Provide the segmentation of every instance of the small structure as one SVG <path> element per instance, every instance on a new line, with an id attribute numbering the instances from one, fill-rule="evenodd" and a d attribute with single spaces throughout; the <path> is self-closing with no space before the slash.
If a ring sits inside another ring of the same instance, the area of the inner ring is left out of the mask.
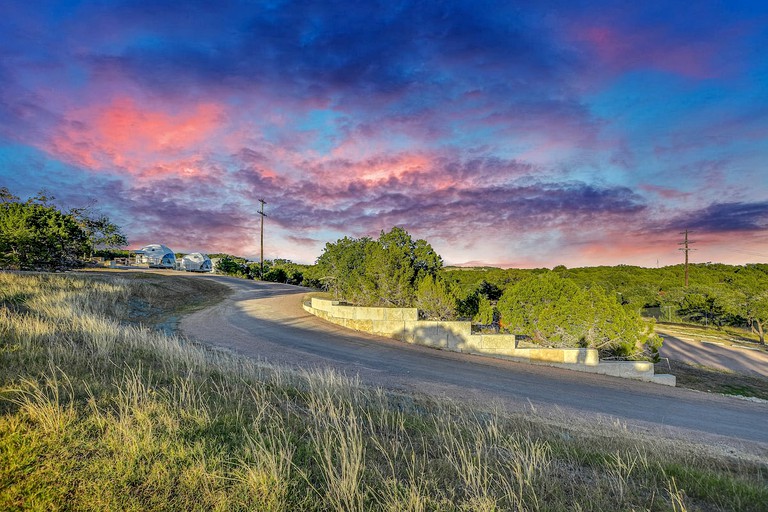
<path id="1" fill-rule="evenodd" d="M 173 269 L 176 265 L 175 253 L 169 248 L 160 244 L 150 244 L 134 252 L 137 254 L 137 263 L 142 264 L 146 264 L 151 268 L 168 268 Z"/>
<path id="2" fill-rule="evenodd" d="M 179 270 L 184 270 L 190 272 L 211 272 L 213 268 L 211 259 L 206 254 L 200 253 L 193 253 L 186 255 L 182 258 Z"/>

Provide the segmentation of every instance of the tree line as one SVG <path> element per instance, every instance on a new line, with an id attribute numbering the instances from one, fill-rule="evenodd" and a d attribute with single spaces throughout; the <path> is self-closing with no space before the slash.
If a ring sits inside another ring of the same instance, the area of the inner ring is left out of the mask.
<path id="1" fill-rule="evenodd" d="M 215 261 L 215 269 L 217 273 L 241 278 L 296 285 L 319 289 L 323 286 L 317 278 L 317 272 L 314 265 L 299 264 L 287 259 L 278 258 L 264 261 L 263 272 L 259 262 L 251 261 L 245 258 L 224 253 L 212 253 L 208 256 Z"/>
<path id="2" fill-rule="evenodd" d="M 126 246 L 128 242 L 121 229 L 106 216 L 94 212 L 89 208 L 74 208 L 64 212 L 52 203 L 54 198 L 42 192 L 33 197 L 23 201 L 11 193 L 7 187 L 1 187 L 0 192 L 0 268 L 20 270 L 61 270 L 80 266 L 100 248 Z"/>
<path id="3" fill-rule="evenodd" d="M 768 318 L 768 264 L 731 265 L 703 263 L 689 265 L 689 287 L 684 286 L 685 267 L 681 264 L 659 268 L 648 268 L 624 265 L 575 268 L 569 269 L 562 265 L 551 269 L 509 269 L 487 268 L 468 269 L 452 268 L 444 270 L 445 278 L 452 283 L 460 295 L 470 295 L 488 287 L 504 290 L 525 279 L 550 273 L 571 281 L 582 288 L 599 287 L 612 296 L 625 308 L 662 321 L 712 326 L 745 328 L 753 332 L 764 345 Z"/>
<path id="4" fill-rule="evenodd" d="M 346 237 L 326 245 L 315 266 L 322 286 L 337 298 L 357 305 L 370 306 L 416 307 L 423 318 L 445 320 L 468 319 L 487 328 L 506 331 L 525 336 L 538 345 L 557 347 L 585 347 L 599 349 L 605 356 L 628 357 L 655 356 L 662 340 L 653 333 L 653 321 L 643 320 L 636 310 L 624 306 L 616 295 L 598 286 L 582 286 L 575 281 L 550 271 L 514 272 L 504 273 L 504 278 L 495 282 L 476 278 L 478 274 L 463 270 L 451 271 L 444 269 L 442 259 L 425 240 L 414 240 L 404 229 L 396 227 L 388 232 L 382 232 L 378 239 Z"/>

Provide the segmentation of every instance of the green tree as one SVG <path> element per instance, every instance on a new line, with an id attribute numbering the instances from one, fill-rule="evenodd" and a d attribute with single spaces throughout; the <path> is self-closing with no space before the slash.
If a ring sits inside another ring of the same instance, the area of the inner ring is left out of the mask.
<path id="1" fill-rule="evenodd" d="M 444 280 L 438 277 L 426 275 L 419 283 L 416 292 L 414 306 L 418 308 L 421 315 L 425 318 L 439 320 L 450 320 L 455 319 L 457 300 Z"/>
<path id="2" fill-rule="evenodd" d="M 98 215 L 91 217 L 84 215 L 81 216 L 75 215 L 81 226 L 88 236 L 91 254 L 94 250 L 101 249 L 112 249 L 128 245 L 128 240 L 119 226 L 110 221 L 108 217 L 104 215 Z"/>
<path id="3" fill-rule="evenodd" d="M 373 284 L 366 275 L 366 263 L 371 245 L 375 243 L 369 238 L 365 237 L 358 239 L 345 237 L 334 243 L 327 243 L 321 255 L 316 262 L 320 281 L 326 289 L 332 293 L 337 300 L 344 299 L 351 302 L 363 305 L 367 305 L 372 302 Z"/>
<path id="4" fill-rule="evenodd" d="M 761 344 L 766 345 L 765 332 L 768 325 L 768 290 L 757 288 L 756 283 L 749 283 L 742 281 L 742 287 L 737 289 L 732 290 L 727 299 L 727 303 L 726 307 L 727 311 L 737 318 L 742 319 L 742 321 L 752 333 L 757 335 Z"/>
<path id="5" fill-rule="evenodd" d="M 751 331 L 758 335 L 761 344 L 766 345 L 765 334 L 766 326 L 768 322 L 768 290 L 761 293 L 752 295 L 747 298 L 745 312 Z"/>
<path id="6" fill-rule="evenodd" d="M 105 249 L 127 245 L 127 240 L 120 228 L 103 215 L 94 216 L 89 214 L 88 209 L 73 209 L 66 213 L 59 210 L 52 202 L 54 197 L 42 190 L 34 197 L 22 202 L 4 186 L 0 191 L 0 265 L 7 268 L 32 269 L 47 269 L 70 268 L 81 264 L 81 258 L 91 256 L 96 248 Z"/>
<path id="7" fill-rule="evenodd" d="M 499 319 L 499 314 L 497 309 L 486 295 L 479 295 L 477 314 L 474 316 L 473 321 L 482 325 L 495 325 Z"/>
<path id="8" fill-rule="evenodd" d="M 520 281 L 505 291 L 498 304 L 502 324 L 514 333 L 530 336 L 536 342 L 546 346 L 573 347 L 586 347 L 599 349 L 605 354 L 628 357 L 638 356 L 644 349 L 657 350 L 660 340 L 653 332 L 652 324 L 642 320 L 636 311 L 622 307 L 614 294 L 608 293 L 601 287 L 581 288 L 569 279 L 561 278 L 555 271 Z"/>
<path id="9" fill-rule="evenodd" d="M 88 235 L 73 216 L 61 213 L 56 207 L 31 201 L 21 202 L 4 199 L 0 206 L 0 265 L 5 268 L 22 269 L 51 269 L 70 268 L 80 264 L 80 257 L 89 250 L 90 242 Z"/>
<path id="10" fill-rule="evenodd" d="M 281 283 L 286 283 L 288 276 L 286 272 L 283 268 L 277 267 L 273 267 L 263 276 L 263 280 L 265 281 Z"/>
<path id="11" fill-rule="evenodd" d="M 215 271 L 221 274 L 244 278 L 251 278 L 250 272 L 245 259 L 227 255 L 221 255 L 216 264 Z M 218 255 L 214 255 L 216 258 Z"/>
<path id="12" fill-rule="evenodd" d="M 334 243 L 328 243 L 316 263 L 328 290 L 332 292 L 337 299 L 344 299 L 358 305 L 407 307 L 413 304 L 418 284 L 427 276 L 434 277 L 442 266 L 442 260 L 425 240 L 415 240 L 402 228 L 396 227 L 388 232 L 382 232 L 379 238 L 375 241 L 367 237 L 356 239 L 346 237 Z"/>

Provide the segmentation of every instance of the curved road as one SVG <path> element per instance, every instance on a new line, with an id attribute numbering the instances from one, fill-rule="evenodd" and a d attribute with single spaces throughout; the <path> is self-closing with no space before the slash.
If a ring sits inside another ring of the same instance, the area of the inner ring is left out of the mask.
<path id="1" fill-rule="evenodd" d="M 511 410 L 533 409 L 540 413 L 556 417 L 565 422 L 594 419 L 625 425 L 658 435 L 729 445 L 768 460 L 768 402 L 755 403 L 734 398 L 642 382 L 436 350 L 348 330 L 324 321 L 305 312 L 301 305 L 302 298 L 310 290 L 295 286 L 249 281 L 218 276 L 204 276 L 230 286 L 235 293 L 217 306 L 188 315 L 181 320 L 180 328 L 187 337 L 271 362 L 311 368 L 330 367 L 351 375 L 358 374 L 363 382 L 385 387 L 479 402 L 501 404 Z"/>

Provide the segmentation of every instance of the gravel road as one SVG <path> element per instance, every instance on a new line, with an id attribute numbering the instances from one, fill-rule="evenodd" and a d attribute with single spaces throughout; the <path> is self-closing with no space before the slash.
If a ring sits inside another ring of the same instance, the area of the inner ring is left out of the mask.
<path id="1" fill-rule="evenodd" d="M 735 398 L 642 382 L 435 350 L 345 329 L 310 315 L 302 309 L 301 302 L 308 289 L 294 286 L 243 280 L 218 276 L 200 276 L 229 285 L 235 293 L 219 305 L 185 316 L 180 323 L 181 332 L 192 339 L 227 348 L 241 354 L 284 365 L 314 368 L 333 368 L 350 375 L 358 375 L 363 382 L 388 388 L 417 392 L 486 404 L 495 403 L 512 410 L 534 409 L 540 414 L 552 414 L 580 421 L 586 419 L 620 424 L 655 434 L 727 445 L 768 460 L 768 403 L 746 401 Z"/>

